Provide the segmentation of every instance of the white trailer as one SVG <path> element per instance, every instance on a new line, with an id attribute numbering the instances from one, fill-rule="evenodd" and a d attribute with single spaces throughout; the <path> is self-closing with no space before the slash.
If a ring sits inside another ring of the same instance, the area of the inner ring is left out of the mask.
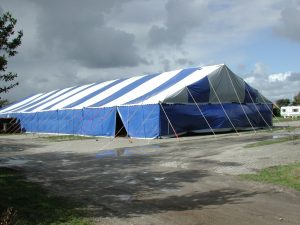
<path id="1" fill-rule="evenodd" d="M 296 117 L 300 116 L 300 106 L 284 106 L 282 107 L 281 108 L 281 116 L 286 117 L 284 118 L 289 117 Z"/>

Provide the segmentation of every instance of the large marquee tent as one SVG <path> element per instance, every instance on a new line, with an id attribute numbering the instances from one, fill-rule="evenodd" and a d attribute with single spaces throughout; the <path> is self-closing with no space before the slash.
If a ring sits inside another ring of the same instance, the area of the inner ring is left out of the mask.
<path id="1" fill-rule="evenodd" d="M 26 132 L 103 136 L 113 137 L 121 132 L 129 137 L 142 138 L 155 138 L 173 136 L 191 132 L 212 132 L 248 129 L 254 129 L 272 126 L 272 103 L 264 97 L 255 89 L 249 85 L 241 78 L 235 75 L 225 64 L 182 69 L 166 72 L 115 80 L 72 87 L 34 95 L 4 108 L 0 109 L 0 118 L 17 118 L 22 130 Z"/>

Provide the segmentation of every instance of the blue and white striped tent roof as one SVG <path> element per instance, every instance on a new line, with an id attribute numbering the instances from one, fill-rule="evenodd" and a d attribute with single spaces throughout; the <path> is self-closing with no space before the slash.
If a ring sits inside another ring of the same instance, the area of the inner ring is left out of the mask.
<path id="1" fill-rule="evenodd" d="M 198 81 L 224 66 L 223 63 L 219 65 L 215 65 L 202 67 L 195 67 L 148 75 L 131 77 L 132 78 L 114 80 L 98 83 L 94 83 L 85 85 L 66 88 L 45 93 L 40 93 L 24 99 L 14 104 L 0 110 L 0 114 L 36 112 L 57 110 L 66 109 L 80 109 L 88 107 L 99 108 L 128 105 L 133 105 L 156 104 L 163 101 L 178 92 L 184 88 Z"/>

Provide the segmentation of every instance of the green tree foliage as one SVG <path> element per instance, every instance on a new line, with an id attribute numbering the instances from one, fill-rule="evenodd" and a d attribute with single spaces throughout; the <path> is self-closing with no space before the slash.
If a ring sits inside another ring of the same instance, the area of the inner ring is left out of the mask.
<path id="1" fill-rule="evenodd" d="M 276 117 L 280 116 L 280 107 L 284 106 L 288 106 L 290 104 L 290 100 L 288 99 L 279 99 L 274 103 L 276 104 L 274 108 L 273 109 L 273 113 Z"/>
<path id="2" fill-rule="evenodd" d="M 278 107 L 287 106 L 290 104 L 290 99 L 278 99 L 276 102 L 276 104 Z"/>
<path id="3" fill-rule="evenodd" d="M 293 105 L 300 105 L 300 92 L 297 92 L 299 93 L 295 96 L 294 97 Z"/>
<path id="4" fill-rule="evenodd" d="M 8 100 L 4 99 L 5 100 L 1 99 L 0 100 L 0 108 L 1 108 L 10 104 Z"/>
<path id="5" fill-rule="evenodd" d="M 19 83 L 14 81 L 17 77 L 17 73 L 6 72 L 7 68 L 8 58 L 15 56 L 18 52 L 16 51 L 17 47 L 21 45 L 21 39 L 23 35 L 23 31 L 18 31 L 15 35 L 15 26 L 17 21 L 8 11 L 0 16 L 0 79 L 1 83 L 0 90 L 0 94 L 5 93 L 19 84 Z"/>

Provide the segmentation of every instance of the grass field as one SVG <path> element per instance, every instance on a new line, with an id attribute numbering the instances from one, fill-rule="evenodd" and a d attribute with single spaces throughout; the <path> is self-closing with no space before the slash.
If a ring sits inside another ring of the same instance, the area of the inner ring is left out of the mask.
<path id="1" fill-rule="evenodd" d="M 297 163 L 293 164 L 280 166 L 276 166 L 264 169 L 259 172 L 260 173 L 254 174 L 250 174 L 242 175 L 240 176 L 244 179 L 251 180 L 255 181 L 272 183 L 286 186 L 297 190 L 300 191 L 300 163 Z"/>
<path id="2" fill-rule="evenodd" d="M 291 117 L 286 118 L 282 117 L 273 117 L 273 123 L 283 122 L 296 121 L 300 120 L 300 117 L 293 118 Z"/>
<path id="3" fill-rule="evenodd" d="M 39 137 L 42 139 L 52 141 L 65 141 L 80 140 L 91 139 L 95 139 L 96 137 L 81 136 L 75 135 L 51 135 L 53 136 L 49 136 Z"/>
<path id="4" fill-rule="evenodd" d="M 92 223 L 84 217 L 84 211 L 79 210 L 79 205 L 71 201 L 71 200 L 60 197 L 55 197 L 51 195 L 39 185 L 35 183 L 27 181 L 22 173 L 18 171 L 6 168 L 0 168 L 0 224 L 6 224 L 5 222 L 12 222 L 7 224 L 18 224 L 27 225 L 31 224 L 52 225 L 64 224 L 65 225 L 88 225 Z M 7 212 L 5 216 L 5 212 Z"/>

